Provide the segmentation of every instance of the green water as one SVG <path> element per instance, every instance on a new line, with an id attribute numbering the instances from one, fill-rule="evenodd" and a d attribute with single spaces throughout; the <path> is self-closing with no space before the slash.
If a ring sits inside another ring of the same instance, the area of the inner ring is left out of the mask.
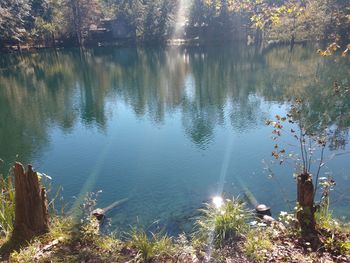
<path id="1" fill-rule="evenodd" d="M 0 55 L 0 156 L 7 164 L 16 159 L 25 163 L 32 162 L 36 169 L 51 176 L 53 187 L 62 186 L 67 212 L 78 206 L 86 192 L 102 190 L 99 199 L 99 206 L 106 206 L 119 199 L 130 198 L 127 203 L 110 214 L 114 228 L 123 229 L 136 222 L 148 227 L 156 224 L 174 233 L 186 230 L 196 209 L 205 201 L 224 191 L 227 196 L 243 194 L 245 189 L 249 189 L 259 201 L 270 205 L 275 213 L 289 208 L 295 199 L 295 185 L 293 179 L 293 165 L 270 164 L 274 143 L 271 139 L 271 128 L 265 126 L 265 120 L 277 114 L 284 115 L 292 98 L 298 96 L 310 100 L 305 118 L 317 131 L 321 118 L 326 116 L 330 125 L 338 124 L 337 134 L 341 138 L 327 148 L 326 156 L 342 153 L 327 163 L 322 175 L 332 173 L 338 185 L 331 194 L 335 214 L 349 217 L 350 193 L 350 155 L 347 155 L 350 123 L 350 97 L 343 98 L 341 106 L 328 97 L 334 81 L 349 85 L 350 67 L 348 60 L 336 57 L 322 58 L 315 52 L 316 46 L 297 46 L 291 53 L 288 47 L 280 47 L 261 52 L 252 47 L 237 46 L 221 47 L 202 48 L 145 48 L 101 49 L 82 51 L 70 50 L 32 54 Z M 274 176 L 266 168 L 266 164 L 270 165 Z M 334 119 L 340 111 L 342 120 Z M 3 171 L 9 167 L 3 166 Z"/>

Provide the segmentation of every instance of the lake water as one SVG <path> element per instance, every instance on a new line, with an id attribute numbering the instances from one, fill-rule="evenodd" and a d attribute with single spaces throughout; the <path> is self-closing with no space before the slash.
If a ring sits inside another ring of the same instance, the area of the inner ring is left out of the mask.
<path id="1" fill-rule="evenodd" d="M 68 50 L 56 52 L 47 51 L 34 54 L 24 54 L 0 55 L 0 156 L 7 164 L 17 159 L 24 163 L 33 163 L 35 169 L 52 177 L 53 188 L 62 187 L 67 212 L 79 206 L 81 200 L 87 192 L 102 190 L 97 203 L 101 208 L 119 199 L 129 198 L 128 202 L 111 213 L 113 228 L 124 229 L 135 223 L 149 227 L 155 224 L 166 228 L 171 234 L 187 230 L 195 211 L 204 202 L 221 193 L 227 196 L 243 196 L 247 189 L 254 194 L 258 201 L 270 205 L 275 214 L 294 206 L 295 188 L 292 165 L 271 164 L 271 152 L 275 144 L 271 137 L 271 127 L 266 127 L 265 120 L 278 114 L 285 115 L 292 97 L 301 97 L 310 100 L 305 118 L 317 128 L 320 118 L 327 117 L 330 126 L 338 124 L 337 134 L 342 137 L 327 148 L 326 156 L 335 156 L 324 168 L 322 176 L 332 174 L 338 185 L 332 193 L 332 202 L 336 215 L 350 217 L 350 155 L 347 155 L 350 123 L 350 97 L 344 98 L 341 106 L 328 96 L 334 81 L 348 86 L 350 82 L 350 64 L 348 59 L 335 57 L 323 58 L 318 55 L 315 46 L 296 46 L 292 53 L 287 46 L 261 51 L 251 47 L 239 46 L 201 48 L 102 48 L 81 53 L 77 50 Z M 274 173 L 266 169 L 267 164 Z M 340 113 L 342 118 L 334 118 Z"/>

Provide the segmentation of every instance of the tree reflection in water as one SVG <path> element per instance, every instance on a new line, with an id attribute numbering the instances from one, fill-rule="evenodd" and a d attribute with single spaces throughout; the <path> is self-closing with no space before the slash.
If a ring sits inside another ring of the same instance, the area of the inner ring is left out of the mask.
<path id="1" fill-rule="evenodd" d="M 242 133 L 264 126 L 264 120 L 274 113 L 269 111 L 265 105 L 286 105 L 295 97 L 305 98 L 306 102 L 303 109 L 302 120 L 310 128 L 310 132 L 322 131 L 326 126 L 334 129 L 333 138 L 329 147 L 330 150 L 344 149 L 349 138 L 350 114 L 350 100 L 348 96 L 334 96 L 333 82 L 337 79 L 340 85 L 349 85 L 349 65 L 347 59 L 321 58 L 315 51 L 315 47 L 307 47 L 297 46 L 291 53 L 288 47 L 280 47 L 260 53 L 254 47 L 236 46 L 228 47 L 197 47 L 175 48 L 127 48 L 113 49 L 105 48 L 83 51 L 75 50 L 5 55 L 0 58 L 0 157 L 8 163 L 14 160 L 16 155 L 22 162 L 30 162 L 39 158 L 50 144 L 51 127 L 56 127 L 68 134 L 80 123 L 88 128 L 95 128 L 102 132 L 108 129 L 108 122 L 112 117 L 109 108 L 105 105 L 115 108 L 122 104 L 130 108 L 139 119 L 147 119 L 157 126 L 162 126 L 167 116 L 180 113 L 184 134 L 200 150 L 207 149 L 214 140 L 216 128 L 226 125 L 226 119 L 234 131 Z"/>

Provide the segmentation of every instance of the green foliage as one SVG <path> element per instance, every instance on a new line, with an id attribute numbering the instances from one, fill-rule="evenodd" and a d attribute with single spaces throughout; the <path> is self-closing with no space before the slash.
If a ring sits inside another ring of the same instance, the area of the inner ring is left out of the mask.
<path id="1" fill-rule="evenodd" d="M 15 194 L 13 182 L 12 178 L 10 175 L 6 177 L 0 174 L 0 238 L 3 237 L 8 238 L 10 235 L 13 229 L 13 225 L 15 212 Z"/>
<path id="2" fill-rule="evenodd" d="M 255 26 L 265 31 L 265 38 L 277 40 L 290 40 L 292 37 L 298 39 L 318 39 L 322 38 L 328 24 L 330 23 L 331 15 L 326 5 L 330 5 L 329 1 L 323 1 L 310 0 L 304 3 L 299 1 L 291 0 L 280 2 L 271 5 L 268 1 L 263 1 L 255 7 L 255 12 L 251 19 Z M 334 2 L 332 6 L 337 6 Z"/>
<path id="3" fill-rule="evenodd" d="M 237 199 L 233 198 L 234 199 L 227 199 L 223 205 L 219 208 L 212 204 L 206 204 L 205 208 L 200 210 L 202 215 L 196 219 L 196 229 L 195 236 L 204 241 L 210 241 L 212 238 L 214 243 L 217 246 L 222 246 L 227 241 L 235 237 L 239 237 L 245 233 L 249 230 L 248 220 L 252 217 L 252 213 L 246 208 L 244 203 Z"/>
<path id="4" fill-rule="evenodd" d="M 98 196 L 101 192 L 102 191 L 99 191 L 95 193 L 91 192 L 92 193 L 87 193 L 82 204 L 80 206 L 80 213 L 81 214 L 77 215 L 80 220 L 78 222 L 76 226 L 77 229 L 82 239 L 88 241 L 92 241 L 100 235 L 100 230 L 99 226 L 100 226 L 99 222 L 95 216 L 93 216 L 93 211 L 96 207 Z"/>
<path id="5" fill-rule="evenodd" d="M 0 3 L 0 46 L 2 41 L 6 40 L 11 42 L 15 41 L 17 43 L 23 40 L 27 34 L 25 26 L 26 18 L 31 14 L 29 13 L 30 7 L 27 0 L 19 0 L 15 1 L 9 0 L 2 0 Z"/>
<path id="6" fill-rule="evenodd" d="M 53 217 L 51 221 L 50 229 L 49 233 L 42 236 L 31 241 L 29 244 L 18 251 L 15 251 L 11 253 L 9 261 L 12 262 L 28 262 L 32 261 L 35 256 L 37 256 L 40 249 L 43 245 L 46 245 L 54 247 L 53 243 L 54 244 L 70 244 L 72 237 L 72 230 L 74 226 L 74 221 L 69 217 Z M 43 260 L 39 262 L 48 262 Z"/>
<path id="7" fill-rule="evenodd" d="M 255 261 L 261 262 L 264 261 L 266 253 L 272 250 L 273 245 L 270 239 L 269 233 L 265 229 L 261 229 L 257 228 L 259 229 L 254 229 L 250 230 L 246 236 L 246 239 L 243 246 L 243 250 L 246 255 L 251 259 Z"/>
<path id="8" fill-rule="evenodd" d="M 194 0 L 192 3 L 189 13 L 188 25 L 187 32 L 190 37 L 198 37 L 201 39 L 217 40 L 225 38 L 233 39 L 245 39 L 246 37 L 243 32 L 245 31 L 245 27 L 249 24 L 250 10 L 251 3 L 249 1 L 227 0 Z"/>
<path id="9" fill-rule="evenodd" d="M 277 1 L 262 0 L 256 1 L 251 10 L 252 14 L 251 21 L 255 27 L 263 30 L 265 39 L 280 40 L 286 41 L 295 40 L 317 40 L 331 38 L 336 38 L 333 36 L 339 36 L 344 39 L 349 37 L 348 33 L 345 33 L 348 26 L 346 22 L 346 16 L 347 12 L 346 3 L 334 0 L 315 0 L 299 1 L 295 0 Z"/>
<path id="10" fill-rule="evenodd" d="M 180 21 L 175 21 L 179 11 L 179 3 L 185 6 L 187 17 L 180 17 L 187 26 L 187 36 L 210 39 L 227 38 L 246 39 L 246 34 L 253 34 L 252 30 L 246 30 L 253 27 L 263 30 L 265 39 L 289 40 L 293 37 L 297 39 L 321 39 L 328 36 L 333 38 L 338 35 L 344 39 L 349 37 L 348 28 L 349 15 L 347 4 L 341 1 L 331 0 L 309 0 L 305 1 L 289 0 L 279 1 L 261 0 L 257 1 L 245 0 L 193 0 L 191 6 L 187 1 L 158 0 L 27 0 L 3 0 L 0 4 L 0 28 L 1 42 L 11 44 L 22 42 L 51 45 L 55 44 L 55 39 L 76 43 L 84 45 L 89 35 L 89 27 L 98 27 L 102 18 L 113 19 L 123 16 L 135 28 L 138 39 L 142 41 L 161 41 L 171 37 L 174 29 Z"/>
<path id="11" fill-rule="evenodd" d="M 325 227 L 321 233 L 321 238 L 323 242 L 323 246 L 326 250 L 338 255 L 349 256 L 350 254 L 350 241 L 349 236 L 348 225 L 344 225 L 330 216 L 326 218 L 322 218 L 323 227 Z"/>
<path id="12" fill-rule="evenodd" d="M 151 41 L 162 40 L 171 34 L 177 9 L 177 1 L 165 0 L 142 1 L 138 0 L 134 1 L 126 0 L 121 0 L 116 14 L 115 15 L 116 17 L 121 16 L 125 16 L 130 23 L 136 28 L 136 33 L 139 40 L 147 41 Z"/>
<path id="13" fill-rule="evenodd" d="M 88 217 L 86 220 L 80 227 L 80 232 L 84 240 L 94 240 L 95 238 L 95 237 L 99 236 L 100 233 L 99 228 L 99 223 L 97 219 L 93 216 Z"/>
<path id="14" fill-rule="evenodd" d="M 162 235 L 161 233 L 150 233 L 150 237 L 144 230 L 136 229 L 138 228 L 133 228 L 130 233 L 126 234 L 130 238 L 129 244 L 137 250 L 137 258 L 140 260 L 145 261 L 154 257 L 167 256 L 171 256 L 174 252 L 174 247 L 172 239 L 166 235 Z"/>
<path id="15" fill-rule="evenodd" d="M 318 208 L 315 215 L 319 228 L 324 229 L 335 229 L 339 227 L 339 225 L 337 221 L 333 219 L 332 213 L 330 210 L 330 193 L 335 185 L 335 183 L 333 179 L 329 177 L 323 177 L 319 178 L 321 189 L 322 190 L 321 199 L 318 205 Z"/>
<path id="16" fill-rule="evenodd" d="M 84 261 L 99 262 L 193 262 L 198 260 L 197 256 L 204 257 L 202 248 L 206 247 L 210 234 L 205 234 L 205 239 L 193 239 L 189 241 L 183 234 L 174 242 L 171 237 L 158 233 L 149 233 L 139 228 L 133 228 L 127 235 L 127 240 L 123 242 L 112 236 L 102 235 L 96 231 L 98 224 L 96 220 L 90 217 L 83 222 L 77 230 L 75 220 L 69 217 L 53 217 L 51 225 L 50 232 L 32 241 L 24 248 L 11 254 L 9 262 L 59 262 L 80 262 Z M 220 229 L 225 228 L 226 232 L 234 233 L 228 229 L 234 229 L 235 233 L 232 238 L 239 233 L 244 235 L 237 246 L 238 251 L 232 251 L 232 243 L 221 244 L 217 249 L 213 249 L 212 257 L 210 262 L 220 262 L 233 260 L 229 258 L 242 252 L 251 260 L 255 262 L 266 262 L 266 255 L 270 257 L 277 249 L 273 242 L 277 242 L 278 246 L 285 246 L 279 240 L 283 240 L 289 232 L 282 230 L 277 225 L 261 228 L 249 228 L 245 221 L 241 221 L 242 217 L 248 220 L 251 216 L 242 203 L 237 200 L 227 200 L 220 208 L 214 208 L 219 211 L 222 218 L 218 220 Z M 349 238 L 350 228 L 339 224 L 337 228 L 327 228 L 324 237 L 324 248 L 335 255 L 349 256 L 350 246 Z M 89 211 L 95 204 L 95 194 L 88 194 L 86 205 L 81 207 Z M 228 219 L 229 215 L 235 215 L 238 220 Z M 208 217 L 208 210 L 215 209 L 211 207 L 204 210 Z M 289 222 L 288 215 L 281 215 Z M 229 241 L 227 235 L 225 241 Z M 287 228 L 293 227 L 290 224 Z M 292 249 L 290 245 L 286 247 Z M 300 253 L 297 248 L 296 252 Z"/>

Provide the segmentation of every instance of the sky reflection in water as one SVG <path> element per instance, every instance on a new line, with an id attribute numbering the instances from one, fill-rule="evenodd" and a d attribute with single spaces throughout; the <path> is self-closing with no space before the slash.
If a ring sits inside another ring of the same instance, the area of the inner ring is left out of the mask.
<path id="1" fill-rule="evenodd" d="M 290 166 L 270 165 L 275 175 L 269 180 L 270 172 L 264 168 L 270 161 L 274 142 L 270 139 L 271 128 L 265 126 L 265 120 L 277 114 L 284 115 L 291 99 L 296 96 L 306 97 L 311 99 L 307 120 L 313 123 L 326 114 L 332 122 L 337 109 L 331 108 L 325 90 L 331 89 L 334 80 L 349 84 L 349 63 L 345 60 L 336 61 L 319 57 L 315 51 L 315 47 L 296 47 L 292 54 L 286 46 L 261 52 L 253 48 L 236 46 L 232 47 L 148 49 L 96 49 L 81 53 L 76 50 L 5 56 L 0 59 L 0 157 L 8 163 L 15 159 L 17 153 L 22 163 L 33 162 L 36 169 L 53 177 L 53 184 L 63 186 L 65 200 L 72 207 L 80 205 L 73 196 L 81 200 L 86 192 L 101 190 L 99 205 L 103 207 L 119 199 L 130 198 L 127 203 L 112 213 L 113 227 L 124 228 L 133 223 L 138 223 L 149 226 L 156 220 L 170 232 L 180 232 L 186 229 L 197 208 L 205 201 L 222 192 L 228 196 L 241 194 L 248 188 L 258 200 L 272 207 L 273 212 L 288 209 L 288 199 L 292 205 L 295 198 L 295 187 Z M 336 213 L 349 216 L 350 198 L 348 194 L 350 166 L 347 155 L 341 155 L 330 162 L 324 172 L 333 172 L 337 185 L 333 198 Z M 326 154 L 347 152 L 349 118 L 343 120 L 339 131 L 344 141 Z M 350 101 L 343 110 L 349 112 Z"/>

